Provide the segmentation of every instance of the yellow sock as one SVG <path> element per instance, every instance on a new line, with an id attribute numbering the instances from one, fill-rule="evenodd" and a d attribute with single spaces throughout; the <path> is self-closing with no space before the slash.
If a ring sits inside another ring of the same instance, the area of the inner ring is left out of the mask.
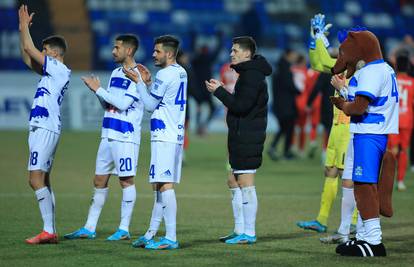
<path id="1" fill-rule="evenodd" d="M 335 199 L 337 194 L 338 188 L 338 178 L 326 177 L 325 176 L 325 181 L 323 191 L 321 197 L 321 201 L 319 214 L 317 218 L 317 221 L 321 223 L 322 225 L 327 226 L 327 223 L 330 212 L 333 202 Z"/>
<path id="2" fill-rule="evenodd" d="M 355 207 L 352 218 L 352 223 L 353 225 L 357 225 L 358 213 L 357 207 L 356 209 Z"/>

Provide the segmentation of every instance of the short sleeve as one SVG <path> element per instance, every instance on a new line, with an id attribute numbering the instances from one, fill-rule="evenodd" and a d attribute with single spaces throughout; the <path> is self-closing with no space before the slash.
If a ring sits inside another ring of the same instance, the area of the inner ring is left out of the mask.
<path id="1" fill-rule="evenodd" d="M 162 99 L 164 96 L 168 87 L 169 81 L 168 72 L 165 70 L 159 70 L 156 75 L 155 80 L 151 88 L 151 94 L 154 98 L 158 99 Z"/>
<path id="2" fill-rule="evenodd" d="M 355 92 L 355 96 L 363 96 L 368 97 L 372 101 L 379 97 L 381 93 L 382 84 L 384 79 L 383 74 L 383 72 L 380 72 L 372 71 L 372 69 L 367 69 L 360 73 L 360 74 L 357 80 L 357 87 Z"/>
<path id="3" fill-rule="evenodd" d="M 55 59 L 51 57 L 47 56 L 45 56 L 44 64 L 42 69 L 43 71 L 43 75 L 53 76 L 52 77 L 59 75 L 61 72 L 62 74 L 63 65 L 62 63 Z"/>

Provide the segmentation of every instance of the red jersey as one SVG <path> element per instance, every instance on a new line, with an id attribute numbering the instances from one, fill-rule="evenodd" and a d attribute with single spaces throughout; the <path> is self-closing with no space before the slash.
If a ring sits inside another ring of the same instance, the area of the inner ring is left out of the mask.
<path id="1" fill-rule="evenodd" d="M 299 110 L 304 110 L 309 94 L 309 92 L 305 90 L 306 88 L 307 73 L 307 69 L 306 66 L 292 66 L 291 69 L 293 77 L 293 80 L 296 87 L 301 93 L 300 94 L 296 96 L 296 105 Z"/>
<path id="2" fill-rule="evenodd" d="M 414 79 L 405 73 L 397 74 L 397 78 L 399 97 L 399 128 L 413 128 L 413 120 L 414 98 Z"/>
<path id="3" fill-rule="evenodd" d="M 236 82 L 238 77 L 238 73 L 233 69 L 229 66 L 232 65 L 229 63 L 227 63 L 223 65 L 220 70 L 220 76 L 221 82 L 225 83 L 224 84 L 224 87 L 228 92 L 233 94 L 235 85 Z"/>

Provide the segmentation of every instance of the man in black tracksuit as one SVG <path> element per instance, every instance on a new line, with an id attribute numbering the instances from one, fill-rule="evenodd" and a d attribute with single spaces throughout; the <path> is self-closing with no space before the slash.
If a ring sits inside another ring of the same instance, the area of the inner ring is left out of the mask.
<path id="1" fill-rule="evenodd" d="M 273 112 L 279 123 L 279 130 L 275 135 L 273 140 L 269 148 L 268 153 L 272 160 L 277 160 L 276 151 L 277 145 L 281 137 L 284 136 L 285 140 L 283 155 L 285 159 L 293 159 L 294 157 L 291 150 L 292 139 L 294 132 L 295 121 L 297 117 L 296 96 L 301 93 L 296 87 L 293 78 L 293 74 L 291 70 L 291 66 L 297 60 L 297 54 L 294 50 L 287 49 L 277 64 L 277 70 L 272 77 L 273 101 Z"/>
<path id="2" fill-rule="evenodd" d="M 256 43 L 251 37 L 246 36 L 234 38 L 230 56 L 231 56 L 232 67 L 239 75 L 233 95 L 227 92 L 220 81 L 213 79 L 206 81 L 206 87 L 211 92 L 229 109 L 227 114 L 229 159 L 233 175 L 229 176 L 228 184 L 233 195 L 232 202 L 235 225 L 234 231 L 229 235 L 219 239 L 228 244 L 252 244 L 256 242 L 255 224 L 257 208 L 257 198 L 254 183 L 255 171 L 261 166 L 264 143 L 266 135 L 268 93 L 265 78 L 271 74 L 272 68 L 265 58 L 259 55 L 255 55 L 256 49 Z"/>

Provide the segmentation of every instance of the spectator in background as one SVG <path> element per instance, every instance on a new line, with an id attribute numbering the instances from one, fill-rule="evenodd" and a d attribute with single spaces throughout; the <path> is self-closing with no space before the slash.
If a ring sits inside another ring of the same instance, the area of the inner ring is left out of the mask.
<path id="1" fill-rule="evenodd" d="M 314 87 L 308 99 L 307 104 L 308 110 L 312 110 L 311 109 L 312 104 L 319 94 L 321 97 L 320 111 L 315 111 L 320 113 L 320 122 L 324 128 L 323 148 L 322 157 L 322 162 L 326 161 L 325 160 L 325 154 L 327 142 L 328 137 L 332 126 L 333 114 L 333 107 L 330 103 L 330 96 L 334 95 L 335 90 L 330 82 L 332 74 L 320 73 L 317 79 Z M 316 147 L 312 148 L 311 146 L 310 158 L 314 152 Z"/>
<path id="2" fill-rule="evenodd" d="M 247 11 L 241 15 L 240 22 L 237 29 L 236 30 L 239 34 L 240 35 L 245 35 L 250 36 L 256 41 L 258 45 L 260 45 L 262 41 L 262 25 L 259 14 L 256 9 L 260 8 L 261 3 L 262 5 L 261 1 L 256 1 L 256 3 L 252 3 Z"/>
<path id="3" fill-rule="evenodd" d="M 408 51 L 404 51 L 398 52 L 396 56 L 396 63 L 395 68 L 397 77 L 399 100 L 399 134 L 390 134 L 388 137 L 388 147 L 397 159 L 398 163 L 397 174 L 397 187 L 398 191 L 402 191 L 406 190 L 406 186 L 404 183 L 408 160 L 408 147 L 409 149 L 413 125 L 414 92 L 414 78 L 409 76 L 408 73 L 410 66 Z"/>
<path id="4" fill-rule="evenodd" d="M 213 65 L 217 58 L 221 50 L 222 46 L 222 33 L 218 31 L 217 36 L 219 41 L 218 44 L 214 50 L 210 51 L 210 48 L 206 45 L 201 46 L 200 48 L 196 50 L 195 47 L 196 36 L 193 33 L 192 40 L 192 45 L 193 51 L 197 51 L 193 57 L 191 63 L 194 75 L 195 87 L 192 91 L 192 95 L 196 101 L 197 105 L 196 112 L 196 120 L 197 134 L 204 135 L 213 116 L 215 110 L 215 106 L 213 102 L 211 94 L 205 89 L 204 81 L 208 80 L 213 77 L 212 73 L 212 69 Z M 204 122 L 201 122 L 201 107 L 203 103 L 208 103 L 209 112 L 207 118 Z"/>
<path id="5" fill-rule="evenodd" d="M 291 69 L 292 64 L 297 61 L 297 53 L 291 49 L 287 49 L 283 54 L 277 65 L 277 70 L 273 76 L 272 88 L 273 90 L 273 111 L 279 123 L 279 130 L 276 134 L 267 152 L 272 160 L 277 160 L 276 149 L 278 142 L 283 134 L 285 137 L 285 141 L 283 155 L 286 159 L 291 159 L 294 157 L 291 151 L 291 146 L 295 120 L 297 117 L 297 109 L 295 101 L 296 95 L 300 93 L 294 83 L 293 76 Z"/>
<path id="6" fill-rule="evenodd" d="M 306 102 L 310 92 L 308 88 L 306 88 L 307 80 L 307 72 L 306 57 L 301 54 L 298 57 L 297 61 L 291 69 L 293 74 L 293 79 L 296 87 L 300 92 L 300 94 L 296 96 L 296 105 L 298 113 L 297 121 L 296 119 L 295 123 L 295 127 L 298 133 L 297 136 L 297 140 L 295 137 L 293 142 L 296 146 L 299 155 L 304 155 L 305 142 L 306 138 L 305 133 L 305 128 L 307 120 L 308 115 L 306 111 Z"/>

